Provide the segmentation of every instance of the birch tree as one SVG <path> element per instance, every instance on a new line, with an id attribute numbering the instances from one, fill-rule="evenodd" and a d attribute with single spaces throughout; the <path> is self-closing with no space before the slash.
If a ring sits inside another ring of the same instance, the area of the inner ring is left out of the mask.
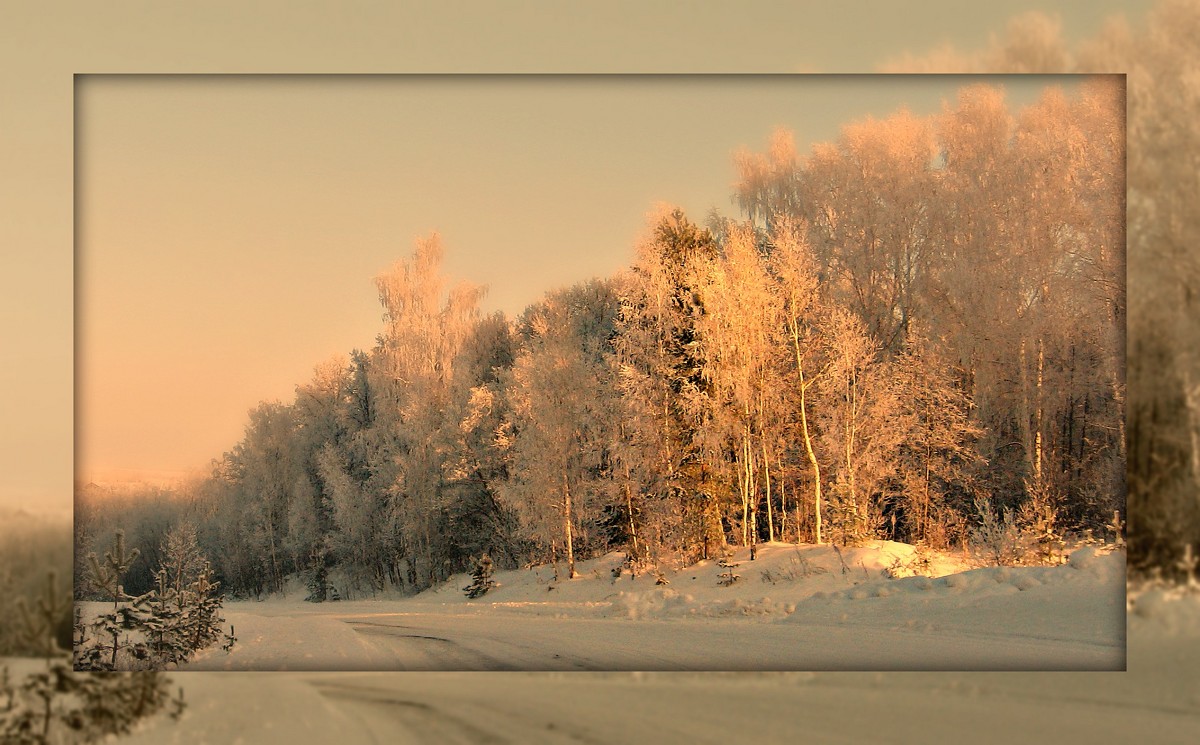
<path id="1" fill-rule="evenodd" d="M 780 312 L 768 278 L 766 264 L 752 227 L 748 225 L 732 225 L 727 228 L 720 259 L 714 263 L 699 290 L 706 313 L 697 322 L 704 363 L 701 373 L 709 385 L 713 396 L 727 410 L 721 420 L 729 425 L 726 431 L 711 426 L 708 433 L 718 439 L 709 448 L 710 452 L 732 452 L 733 484 L 741 505 L 741 541 L 751 547 L 751 558 L 755 558 L 758 534 L 758 506 L 768 483 L 764 477 L 766 443 L 770 437 L 767 425 L 772 413 L 767 410 L 768 390 L 773 387 Z"/>
<path id="2" fill-rule="evenodd" d="M 508 392 L 512 407 L 511 435 L 505 434 L 500 444 L 508 454 L 509 480 L 502 491 L 505 499 L 519 512 L 530 539 L 550 547 L 552 556 L 560 545 L 566 561 L 568 578 L 574 578 L 577 546 L 587 546 L 591 521 L 607 492 L 604 448 L 613 408 L 606 393 L 613 389 L 605 378 L 605 356 L 609 343 L 616 312 L 616 297 L 608 284 L 596 281 L 548 295 L 545 300 L 529 309 L 520 323 L 524 343 L 513 364 Z"/>
<path id="3" fill-rule="evenodd" d="M 831 466 L 831 526 L 846 544 L 855 545 L 875 537 L 883 526 L 883 494 L 886 481 L 895 471 L 899 445 L 905 434 L 899 420 L 900 406 L 891 364 L 880 359 L 880 349 L 857 316 L 846 309 L 834 307 L 823 317 L 822 332 L 828 347 L 827 366 L 821 378 L 821 428 Z"/>
<path id="4" fill-rule="evenodd" d="M 794 367 L 795 378 L 791 388 L 798 418 L 798 432 L 805 459 L 811 471 L 812 491 L 813 540 L 817 545 L 823 543 L 822 522 L 823 499 L 821 466 L 815 449 L 816 431 L 813 415 L 814 386 L 819 377 L 818 371 L 824 364 L 820 335 L 817 326 L 822 309 L 816 270 L 811 250 L 806 237 L 806 224 L 783 214 L 778 220 L 772 233 L 771 270 L 779 300 L 781 321 Z M 797 528 L 801 522 L 798 503 Z"/>
<path id="5" fill-rule="evenodd" d="M 419 241 L 411 258 L 398 262 L 375 279 L 387 323 L 375 353 L 377 370 L 388 393 L 381 423 L 395 439 L 389 445 L 395 448 L 396 478 L 388 489 L 393 532 L 398 533 L 408 555 L 410 580 L 424 588 L 447 575 L 446 567 L 433 561 L 437 537 L 433 530 L 433 520 L 445 505 L 443 499 L 445 451 L 439 448 L 437 434 L 443 426 L 443 413 L 448 405 L 455 359 L 478 319 L 478 303 L 486 290 L 463 282 L 447 290 L 440 270 L 444 252 L 439 235 Z"/>

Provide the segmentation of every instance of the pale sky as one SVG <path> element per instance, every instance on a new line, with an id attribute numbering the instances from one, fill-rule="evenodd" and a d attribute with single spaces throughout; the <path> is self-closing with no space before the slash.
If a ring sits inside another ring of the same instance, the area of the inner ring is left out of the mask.
<path id="1" fill-rule="evenodd" d="M 178 471 L 202 467 L 240 439 L 248 409 L 266 398 L 288 401 L 316 364 L 336 353 L 370 347 L 383 322 L 371 277 L 411 251 L 414 239 L 437 229 L 444 239 L 448 276 L 491 287 L 483 308 L 514 316 L 549 289 L 614 272 L 631 260 L 634 243 L 656 201 L 678 204 L 697 222 L 715 207 L 732 216 L 733 153 L 742 144 L 762 149 L 776 125 L 794 129 L 800 142 L 834 139 L 841 124 L 869 114 L 882 118 L 904 104 L 920 115 L 936 111 L 972 78 L 952 76 L 249 76 L 97 76 L 77 82 L 77 467 L 80 480 L 113 480 L 115 471 Z M 1074 79 L 994 78 L 1016 102 L 1030 100 L 1046 86 Z"/>
<path id="2" fill-rule="evenodd" d="M 6 259 L 0 277 L 0 390 L 0 418 L 0 505 L 68 509 L 72 495 L 75 380 L 84 398 L 84 360 L 75 358 L 74 143 L 75 114 L 75 73 L 718 72 L 870 71 L 904 52 L 923 53 L 947 42 L 966 50 L 979 49 L 1016 14 L 1036 9 L 1060 16 L 1068 40 L 1093 35 L 1105 18 L 1122 11 L 1136 24 L 1151 4 L 1146 0 L 1000 0 L 982 5 L 959 0 L 780 3 L 774 0 L 710 4 L 624 0 L 587 4 L 469 0 L 424 6 L 357 0 L 336 3 L 247 4 L 239 0 L 186 4 L 63 1 L 8 7 L 0 32 L 0 201 L 5 209 L 0 231 Z M 328 354 L 369 343 L 379 322 L 369 277 L 410 249 L 413 236 L 438 227 L 446 238 L 452 272 L 493 284 L 492 303 L 505 303 L 500 277 L 464 261 L 464 250 L 491 250 L 498 244 L 476 238 L 509 229 L 509 217 L 492 226 L 450 224 L 431 208 L 410 222 L 391 198 L 401 190 L 393 180 L 391 190 L 352 204 L 360 214 L 390 214 L 378 232 L 333 226 L 310 208 L 323 192 L 294 188 L 293 234 L 262 223 L 257 245 L 289 245 L 299 234 L 321 240 L 322 252 L 338 237 L 378 254 L 349 256 L 355 284 L 330 288 L 328 297 L 305 297 L 305 305 L 322 307 L 339 329 L 310 334 L 291 363 L 239 358 L 220 380 L 207 380 L 188 394 L 213 410 L 212 393 L 247 380 L 245 399 L 233 407 L 236 430 L 196 449 L 203 461 L 234 444 L 247 408 L 262 397 L 289 397 L 292 385 Z M 774 123 L 794 125 L 802 139 L 822 136 L 816 121 L 780 121 L 766 117 L 704 141 L 698 149 L 690 166 L 715 181 L 710 188 L 680 180 L 698 196 L 650 193 L 660 184 L 633 179 L 648 191 L 583 234 L 600 244 L 626 251 L 651 200 L 660 199 L 728 208 L 729 147 L 743 143 L 761 147 Z M 223 209 L 212 211 L 210 224 L 193 211 L 188 226 L 206 228 L 211 239 L 235 233 L 249 237 L 244 185 L 229 184 Z M 180 211 L 155 213 L 154 220 L 127 201 L 123 218 L 142 231 L 159 230 L 196 248 L 201 233 L 165 230 Z M 332 158 L 331 176 L 339 185 L 368 182 L 356 177 L 359 167 L 374 174 L 371 162 Z M 304 253 L 270 266 L 303 294 Z M 182 443 L 178 430 L 144 432 L 128 427 L 108 434 L 113 446 L 128 435 Z M 168 298 L 152 312 L 166 323 L 186 316 L 185 298 Z M 206 243 L 184 271 L 201 280 L 215 271 Z M 178 333 L 162 336 L 159 357 L 178 360 L 171 350 L 196 353 Z M 297 124 L 337 123 L 336 113 L 313 107 L 297 112 Z M 187 133 L 185 128 L 146 137 L 147 156 Z M 162 198 L 181 192 L 170 165 L 160 160 Z M 180 103 L 186 119 L 217 124 L 218 113 Z M 224 302 L 209 296 L 189 312 L 220 318 Z M 130 413 L 159 406 L 179 411 L 180 401 L 126 402 Z M 137 169 L 154 165 L 134 158 L 126 167 L 135 187 L 147 188 Z M 221 162 L 194 160 L 191 166 L 201 172 L 220 169 Z M 226 295 L 249 283 L 225 273 Z M 149 279 L 152 260 L 128 273 Z M 292 341 L 279 337 L 259 343 L 290 348 Z M 273 142 L 265 153 L 285 153 L 287 142 Z M 718 105 L 701 108 L 697 117 L 724 112 Z M 230 338 L 253 333 L 236 326 L 227 328 Z M 569 214 L 552 217 L 576 232 Z M 131 355 L 126 369 L 131 380 L 139 375 Z M 205 133 L 207 143 L 222 133 L 220 128 Z M 287 174 L 291 164 L 279 162 L 274 170 Z M 81 260 L 79 282 L 89 281 Z M 245 258 L 245 270 L 263 266 Z M 116 348 L 132 355 L 128 340 Z M 236 150 L 225 155 L 237 167 Z M 353 122 L 341 131 L 362 131 Z M 272 176 L 260 170 L 251 181 Z M 147 298 L 133 292 L 130 303 Z"/>

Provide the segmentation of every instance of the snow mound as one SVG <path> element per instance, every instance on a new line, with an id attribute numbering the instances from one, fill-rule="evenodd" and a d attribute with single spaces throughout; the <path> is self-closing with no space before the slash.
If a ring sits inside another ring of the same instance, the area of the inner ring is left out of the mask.
<path id="1" fill-rule="evenodd" d="M 1162 637 L 1200 637 L 1200 588 L 1155 584 L 1130 586 L 1128 601 L 1130 631 L 1143 631 Z"/>
<path id="2" fill-rule="evenodd" d="M 658 588 L 643 592 L 619 592 L 603 615 L 634 620 L 663 619 L 689 617 L 717 618 L 724 617 L 775 617 L 787 615 L 795 610 L 795 603 L 777 602 L 768 597 L 753 599 L 736 598 L 698 603 L 693 595 L 678 592 L 669 588 Z"/>
<path id="3" fill-rule="evenodd" d="M 606 611 L 604 615 L 635 620 L 685 615 L 693 612 L 695 601 L 693 596 L 681 593 L 668 587 L 662 587 L 640 592 L 619 592 Z"/>
<path id="4" fill-rule="evenodd" d="M 1090 546 L 1073 552 L 1064 566 L 990 567 L 970 570 L 935 578 L 924 576 L 909 576 L 882 582 L 872 578 L 853 587 L 832 592 L 815 592 L 810 599 L 816 601 L 862 600 L 902 595 L 944 596 L 949 595 L 992 595 L 1031 591 L 1037 588 L 1076 584 L 1088 586 L 1115 585 L 1123 581 L 1125 574 L 1125 559 L 1123 553 L 1098 551 Z"/>

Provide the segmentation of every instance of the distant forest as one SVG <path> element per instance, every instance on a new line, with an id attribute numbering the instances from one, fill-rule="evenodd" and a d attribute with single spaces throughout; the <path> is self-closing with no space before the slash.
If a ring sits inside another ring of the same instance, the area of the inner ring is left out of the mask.
<path id="1" fill-rule="evenodd" d="M 737 218 L 662 209 L 649 220 L 631 266 L 616 275 L 549 292 L 515 319 L 479 311 L 483 288 L 449 284 L 440 271 L 444 247 L 435 234 L 375 280 L 386 319 L 373 348 L 322 362 L 289 402 L 266 402 L 251 411 L 243 439 L 213 463 L 211 476 L 175 488 L 121 496 L 87 484 L 76 493 L 76 578 L 89 551 L 103 552 L 118 527 L 143 556 L 126 577 L 127 593 L 149 590 L 164 535 L 179 522 L 192 523 L 225 591 L 243 597 L 280 592 L 290 576 L 302 577 L 313 600 L 327 599 L 330 585 L 359 596 L 391 588 L 416 592 L 472 567 L 484 553 L 505 568 L 555 561 L 570 576 L 578 559 L 623 550 L 634 568 L 676 565 L 764 541 L 855 544 L 881 537 L 941 549 L 963 548 L 982 521 L 1006 522 L 1043 535 L 1102 533 L 1125 513 L 1125 98 L 1119 78 L 1093 78 L 1070 94 L 1052 87 L 1030 105 L 1014 111 L 996 86 L 965 86 L 940 114 L 921 118 L 906 111 L 846 125 L 838 140 L 798 153 L 790 133 L 778 130 L 764 152 L 743 151 L 735 158 Z"/>

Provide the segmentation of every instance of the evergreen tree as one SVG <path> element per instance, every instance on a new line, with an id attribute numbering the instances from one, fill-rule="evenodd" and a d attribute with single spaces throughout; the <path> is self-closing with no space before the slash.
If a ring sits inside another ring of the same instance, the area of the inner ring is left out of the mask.
<path id="1" fill-rule="evenodd" d="M 643 526 L 634 528 L 650 546 L 650 554 L 660 549 L 709 558 L 724 544 L 719 489 L 711 458 L 705 456 L 703 436 L 717 409 L 704 375 L 699 320 L 705 313 L 700 288 L 719 252 L 713 235 L 688 220 L 680 209 L 668 209 L 651 218 L 649 234 L 638 243 L 635 264 L 622 280 L 614 362 L 622 401 L 623 445 L 618 451 L 622 456 L 628 515 L 639 515 Z"/>
<path id="2" fill-rule="evenodd" d="M 497 584 L 492 580 L 493 568 L 493 563 L 489 555 L 483 554 L 472 573 L 472 583 L 463 588 L 468 598 L 473 599 L 485 594 Z"/>
<path id="3" fill-rule="evenodd" d="M 132 608 L 128 601 L 135 600 L 124 592 L 122 581 L 131 564 L 141 555 L 138 547 L 126 552 L 124 531 L 119 529 L 115 533 L 112 548 L 106 553 L 102 564 L 92 552 L 88 557 L 90 573 L 89 581 L 110 595 L 113 605 L 112 610 L 101 615 L 93 624 L 93 629 L 111 642 L 106 648 L 98 638 L 96 645 L 85 649 L 76 648 L 76 665 L 85 669 L 100 669 L 115 670 L 121 645 L 120 634 L 131 627 L 130 619 Z M 101 661 L 100 656 L 109 654 L 107 661 Z"/>

